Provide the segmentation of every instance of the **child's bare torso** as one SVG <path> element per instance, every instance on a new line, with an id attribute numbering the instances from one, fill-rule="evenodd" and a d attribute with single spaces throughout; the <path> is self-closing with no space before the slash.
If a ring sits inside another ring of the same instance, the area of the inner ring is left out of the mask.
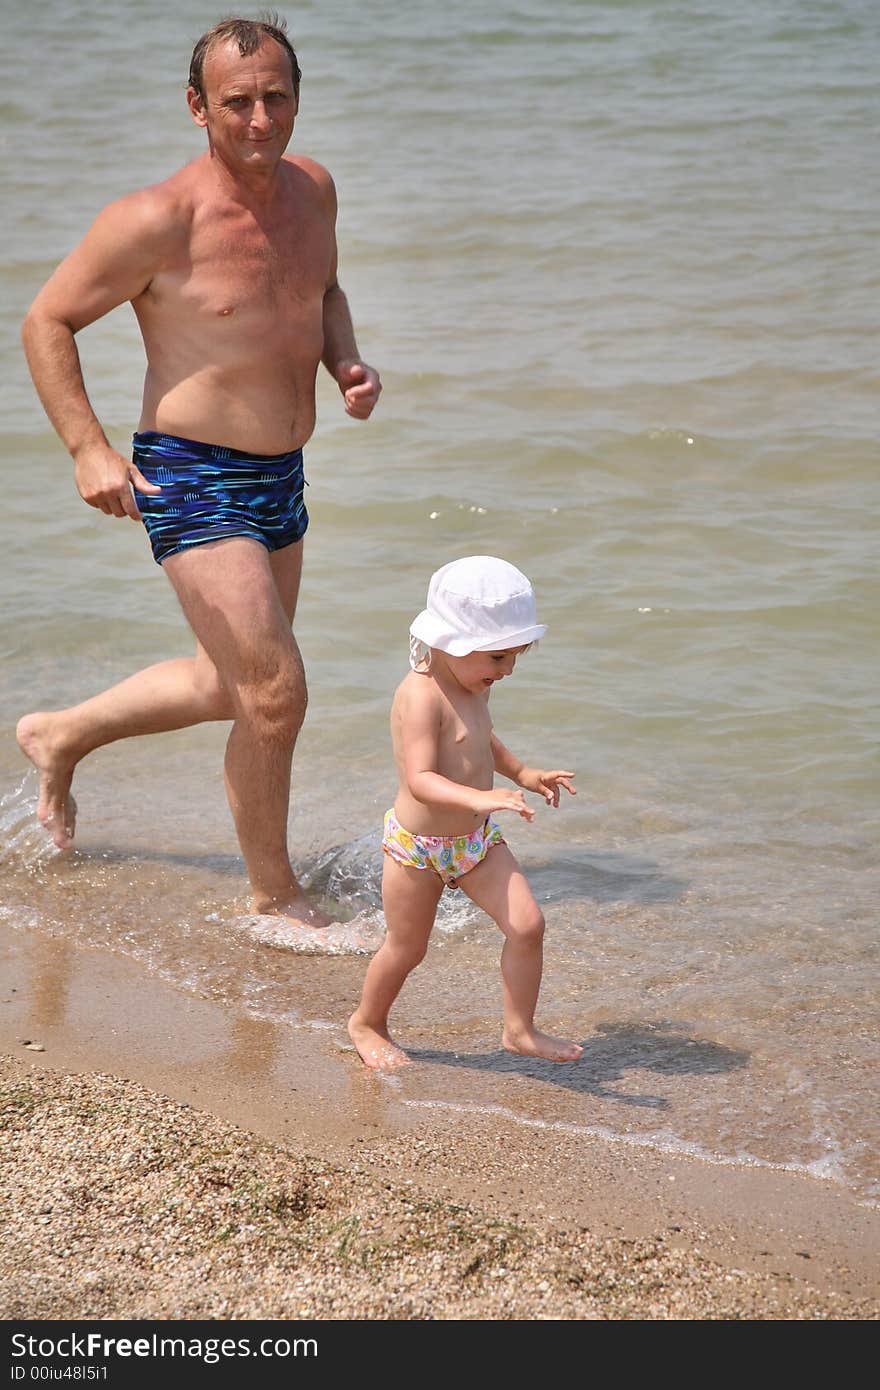
<path id="1" fill-rule="evenodd" d="M 419 741 L 411 738 L 412 728 L 429 725 L 435 729 L 435 762 L 431 770 L 460 785 L 482 790 L 492 789 L 494 781 L 494 760 L 491 747 L 492 723 L 488 707 L 488 694 L 477 694 L 442 684 L 429 672 L 409 672 L 397 689 L 391 709 L 392 746 L 398 771 L 399 786 L 395 802 L 395 813 L 401 825 L 414 834 L 440 836 L 466 834 L 485 818 L 480 814 L 470 814 L 465 810 L 428 805 L 416 799 L 408 788 L 407 763 L 414 755 L 419 758 Z M 408 770 L 426 770 L 426 765 Z"/>

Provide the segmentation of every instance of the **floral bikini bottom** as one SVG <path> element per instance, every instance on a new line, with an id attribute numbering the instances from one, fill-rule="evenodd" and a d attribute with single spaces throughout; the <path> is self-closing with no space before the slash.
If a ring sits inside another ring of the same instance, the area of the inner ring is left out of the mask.
<path id="1" fill-rule="evenodd" d="M 401 865 L 418 869 L 430 869 L 437 873 L 446 887 L 456 890 L 459 878 L 480 864 L 493 844 L 506 843 L 499 826 L 489 817 L 472 832 L 457 836 L 431 836 L 411 834 L 399 824 L 393 808 L 385 812 L 382 850 Z"/>

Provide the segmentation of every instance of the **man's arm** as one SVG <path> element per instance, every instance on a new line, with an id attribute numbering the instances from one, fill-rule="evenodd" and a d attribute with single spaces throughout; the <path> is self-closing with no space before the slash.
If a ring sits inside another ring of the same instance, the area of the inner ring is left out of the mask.
<path id="1" fill-rule="evenodd" d="M 372 413 L 382 388 L 378 373 L 360 359 L 347 299 L 337 281 L 325 293 L 323 304 L 324 349 L 322 359 L 327 369 L 337 382 L 344 397 L 346 412 L 354 418 L 365 419 Z"/>
<path id="2" fill-rule="evenodd" d="M 155 196 L 148 192 L 127 196 L 103 210 L 81 243 L 64 260 L 34 300 L 23 323 L 22 338 L 31 375 L 47 415 L 76 464 L 76 485 L 84 501 L 108 514 L 141 519 L 130 489 L 131 483 L 141 492 L 155 493 L 161 490 L 145 480 L 135 465 L 112 449 L 88 399 L 74 334 L 119 305 L 140 295 L 147 287 L 161 261 L 162 229 Z"/>
<path id="3" fill-rule="evenodd" d="M 337 382 L 344 397 L 346 412 L 355 418 L 366 419 L 372 413 L 382 389 L 379 374 L 362 360 L 358 350 L 348 301 L 337 280 L 337 251 L 335 233 L 337 206 L 335 187 L 326 170 L 321 170 L 324 196 L 330 220 L 333 240 L 330 271 L 323 301 L 323 323 L 324 343 L 322 360 L 329 373 Z"/>

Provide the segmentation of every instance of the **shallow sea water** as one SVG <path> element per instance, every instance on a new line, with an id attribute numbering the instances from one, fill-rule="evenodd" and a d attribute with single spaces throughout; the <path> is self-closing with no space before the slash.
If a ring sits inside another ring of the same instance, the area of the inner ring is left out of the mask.
<path id="1" fill-rule="evenodd" d="M 312 519 L 297 629 L 309 672 L 312 706 L 296 757 L 290 842 L 296 866 L 372 946 L 381 936 L 379 825 L 394 792 L 386 717 L 431 570 L 458 554 L 499 552 L 530 574 L 549 635 L 492 697 L 499 734 L 526 759 L 578 769 L 578 800 L 507 829 L 549 919 L 541 1023 L 588 1043 L 577 1067 L 525 1063 L 499 1052 L 498 932 L 465 903 L 446 894 L 428 960 L 408 984 L 394 1019 L 401 1040 L 425 1063 L 395 1083 L 409 1105 L 498 1107 L 521 1124 L 573 1126 L 736 1163 L 790 1164 L 876 1200 L 877 716 L 877 418 L 875 229 L 880 211 L 869 136 L 879 123 L 877 10 L 865 0 L 743 5 L 628 3 L 373 5 L 366 49 L 351 1 L 313 2 L 288 15 L 306 77 L 294 146 L 327 163 L 339 184 L 341 268 L 365 356 L 383 371 L 382 407 L 367 427 L 346 420 L 331 382 L 319 385 L 319 427 L 305 457 Z M 98 14 L 62 0 L 10 16 L 3 144 L 11 195 L 0 327 L 4 507 L 0 522 L 0 914 L 9 929 L 130 954 L 158 977 L 292 1027 L 342 1026 L 360 988 L 365 956 L 291 954 L 259 938 L 222 790 L 222 728 L 196 729 L 99 751 L 79 773 L 80 851 L 56 857 L 31 822 L 36 790 L 13 741 L 21 712 L 71 703 L 148 663 L 189 650 L 185 625 L 137 527 L 91 514 L 74 495 L 68 463 L 35 401 L 18 346 L 18 323 L 32 295 L 105 201 L 174 169 L 201 148 L 182 101 L 189 48 L 215 13 L 125 1 Z M 79 336 L 93 402 L 121 447 L 137 423 L 143 354 L 125 308 Z M 35 106 L 14 74 L 42 72 L 46 43 L 62 28 L 76 52 Z"/>

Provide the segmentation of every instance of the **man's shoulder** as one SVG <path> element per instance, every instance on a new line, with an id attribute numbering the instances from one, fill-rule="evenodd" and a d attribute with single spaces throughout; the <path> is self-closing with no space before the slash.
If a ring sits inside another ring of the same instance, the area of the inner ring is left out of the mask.
<path id="1" fill-rule="evenodd" d="M 321 187 L 333 187 L 333 180 L 328 170 L 316 160 L 301 154 L 292 154 L 283 156 L 283 165 L 289 169 L 297 170 Z"/>
<path id="2" fill-rule="evenodd" d="M 198 177 L 192 166 L 186 166 L 165 180 L 126 194 L 106 206 L 100 215 L 100 220 L 109 225 L 117 225 L 129 234 L 137 232 L 145 236 L 162 236 L 183 226 L 191 219 L 196 201 L 195 190 Z"/>
<path id="3" fill-rule="evenodd" d="M 328 170 L 318 162 L 304 155 L 297 154 L 284 156 L 282 164 L 290 181 L 313 191 L 315 195 L 326 207 L 331 216 L 335 218 L 336 208 L 336 193 L 334 181 Z"/>

